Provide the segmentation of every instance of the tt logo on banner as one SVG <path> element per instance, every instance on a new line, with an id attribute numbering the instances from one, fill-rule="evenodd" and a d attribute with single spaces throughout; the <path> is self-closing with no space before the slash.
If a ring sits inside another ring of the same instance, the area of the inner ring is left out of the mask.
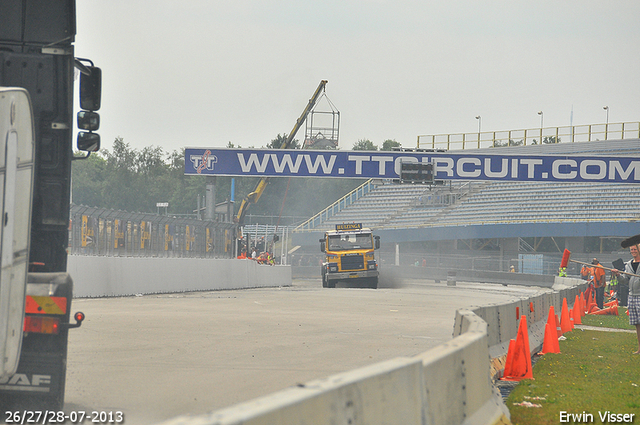
<path id="1" fill-rule="evenodd" d="M 217 158 L 215 155 L 211 155 L 211 151 L 207 149 L 202 155 L 190 155 L 190 161 L 192 162 L 194 167 L 199 175 L 203 170 L 214 171 L 214 164 L 217 163 Z"/>

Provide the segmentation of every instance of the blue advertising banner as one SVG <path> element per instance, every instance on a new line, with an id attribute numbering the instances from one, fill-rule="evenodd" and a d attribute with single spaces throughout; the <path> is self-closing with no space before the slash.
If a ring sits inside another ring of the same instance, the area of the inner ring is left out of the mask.
<path id="1" fill-rule="evenodd" d="M 300 150 L 236 149 L 214 148 L 187 148 L 185 152 L 185 175 L 277 177 L 326 177 L 398 179 L 402 162 L 434 163 L 435 180 L 483 180 L 592 182 L 640 183 L 640 157 L 568 156 L 534 155 L 484 155 L 469 153 L 431 152 L 401 152 L 324 150 L 320 151 Z"/>

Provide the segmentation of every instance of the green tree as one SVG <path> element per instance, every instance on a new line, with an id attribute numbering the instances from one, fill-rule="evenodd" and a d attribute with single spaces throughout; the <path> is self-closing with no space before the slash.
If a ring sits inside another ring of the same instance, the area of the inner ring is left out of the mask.
<path id="1" fill-rule="evenodd" d="M 374 143 L 367 139 L 361 139 L 356 143 L 354 144 L 352 150 L 378 151 L 378 148 Z"/>
<path id="2" fill-rule="evenodd" d="M 107 183 L 106 174 L 106 161 L 103 156 L 98 153 L 92 153 L 87 159 L 73 161 L 72 176 L 72 202 L 89 206 L 103 206 L 103 199 L 102 199 L 104 187 Z"/>
<path id="3" fill-rule="evenodd" d="M 266 146 L 266 148 L 271 149 L 279 149 L 286 140 L 288 136 L 286 136 L 288 135 L 283 133 L 282 135 L 278 134 L 276 138 L 271 140 Z M 293 139 L 290 144 L 288 148 L 289 149 L 298 149 L 300 148 L 300 144 L 298 140 L 297 139 Z"/>
<path id="4" fill-rule="evenodd" d="M 382 146 L 380 150 L 383 151 L 392 151 L 394 147 L 401 147 L 401 144 L 394 139 L 388 139 L 384 141 Z"/>

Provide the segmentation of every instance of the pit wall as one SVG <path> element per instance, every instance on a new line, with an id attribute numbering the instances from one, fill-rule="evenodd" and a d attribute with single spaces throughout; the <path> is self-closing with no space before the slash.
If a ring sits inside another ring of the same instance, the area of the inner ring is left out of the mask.
<path id="1" fill-rule="evenodd" d="M 538 352 L 542 339 L 538 332 L 546 322 L 550 305 L 559 315 L 564 297 L 570 306 L 585 284 L 579 279 L 555 278 L 554 289 L 540 295 L 504 304 L 489 305 L 471 310 L 457 310 L 452 340 L 411 358 L 401 357 L 303 384 L 205 415 L 180 417 L 164 422 L 163 425 L 247 425 L 372 424 L 436 425 L 445 424 L 478 425 L 510 424 L 510 415 L 499 393 L 493 385 L 493 378 L 499 376 L 502 370 L 495 370 L 495 356 L 504 356 L 509 340 L 516 337 L 518 325 L 516 312 L 527 317 L 531 354 Z"/>
<path id="2" fill-rule="evenodd" d="M 74 298 L 87 297 L 126 296 L 141 294 L 186 292 L 195 291 L 238 289 L 265 287 L 290 286 L 292 281 L 290 266 L 274 266 L 260 265 L 251 260 L 225 259 L 167 258 L 87 256 L 69 255 L 67 269 L 74 282 Z"/>

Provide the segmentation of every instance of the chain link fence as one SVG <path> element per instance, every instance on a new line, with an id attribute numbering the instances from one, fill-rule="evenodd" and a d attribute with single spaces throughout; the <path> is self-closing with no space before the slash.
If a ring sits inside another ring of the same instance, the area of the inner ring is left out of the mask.
<path id="1" fill-rule="evenodd" d="M 69 254 L 81 255 L 154 257 L 223 258 L 234 258 L 235 224 L 146 213 L 131 212 L 78 205 L 72 205 L 70 213 L 69 238 Z"/>

